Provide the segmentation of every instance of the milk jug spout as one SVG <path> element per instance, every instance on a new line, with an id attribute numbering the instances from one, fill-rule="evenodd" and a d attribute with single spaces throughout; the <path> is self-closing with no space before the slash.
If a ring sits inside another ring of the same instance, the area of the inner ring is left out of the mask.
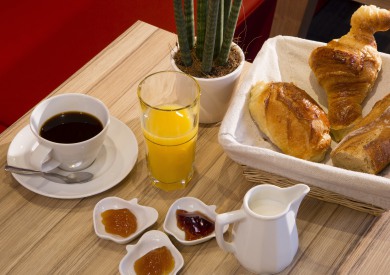
<path id="1" fill-rule="evenodd" d="M 295 185 L 284 189 L 288 198 L 290 198 L 291 204 L 290 210 L 291 209 L 294 213 L 296 217 L 300 205 L 303 199 L 308 193 L 310 189 L 307 185 L 303 184 L 297 184 Z"/>

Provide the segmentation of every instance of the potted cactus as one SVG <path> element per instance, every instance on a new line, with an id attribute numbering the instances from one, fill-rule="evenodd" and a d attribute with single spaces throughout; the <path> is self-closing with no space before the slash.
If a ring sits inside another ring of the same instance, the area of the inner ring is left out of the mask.
<path id="1" fill-rule="evenodd" d="M 178 37 L 178 46 L 173 50 L 172 57 L 172 65 L 176 70 L 180 70 L 193 76 L 197 79 L 201 87 L 202 93 L 201 98 L 200 123 L 213 123 L 221 121 L 227 109 L 233 92 L 240 76 L 244 62 L 244 55 L 241 49 L 233 42 L 233 38 L 242 1 L 242 0 L 197 0 L 196 23 L 194 13 L 194 4 L 193 0 L 174 0 L 175 19 Z"/>

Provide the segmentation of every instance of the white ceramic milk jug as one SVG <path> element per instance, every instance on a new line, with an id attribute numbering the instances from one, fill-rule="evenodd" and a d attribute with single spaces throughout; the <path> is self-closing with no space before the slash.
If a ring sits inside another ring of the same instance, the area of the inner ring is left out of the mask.
<path id="1" fill-rule="evenodd" d="M 244 198 L 242 208 L 235 211 L 217 215 L 215 229 L 217 242 L 220 247 L 226 251 L 233 253 L 242 266 L 252 272 L 260 274 L 267 273 L 267 274 L 280 272 L 288 266 L 292 261 L 298 249 L 298 236 L 296 224 L 296 216 L 301 202 L 310 189 L 306 184 L 299 184 L 286 188 L 281 188 L 273 185 L 263 184 L 251 188 L 246 194 Z M 223 229 L 226 225 L 234 223 L 233 230 L 233 237 L 231 243 L 224 240 L 223 233 Z"/>

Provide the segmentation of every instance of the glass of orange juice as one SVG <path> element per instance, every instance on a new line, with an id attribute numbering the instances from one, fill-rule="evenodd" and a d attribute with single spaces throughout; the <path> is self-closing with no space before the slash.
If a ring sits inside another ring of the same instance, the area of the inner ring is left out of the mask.
<path id="1" fill-rule="evenodd" d="M 160 189 L 167 191 L 185 188 L 193 175 L 196 143 L 198 130 L 199 118 L 200 87 L 196 80 L 192 77 L 181 72 L 171 71 L 162 71 L 150 75 L 141 81 L 138 87 L 138 93 L 141 109 L 141 126 L 143 131 L 146 148 L 146 157 L 149 176 L 153 184 Z"/>

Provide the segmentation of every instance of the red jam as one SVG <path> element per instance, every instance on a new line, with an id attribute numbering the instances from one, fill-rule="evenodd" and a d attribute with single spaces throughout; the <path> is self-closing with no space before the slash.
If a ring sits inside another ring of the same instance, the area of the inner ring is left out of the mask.
<path id="1" fill-rule="evenodd" d="M 193 212 L 188 212 L 184 210 L 179 209 L 176 211 L 177 225 L 178 227 L 185 232 L 185 240 L 194 240 L 202 238 L 211 234 L 215 230 L 214 222 L 203 214 L 197 211 Z"/>

